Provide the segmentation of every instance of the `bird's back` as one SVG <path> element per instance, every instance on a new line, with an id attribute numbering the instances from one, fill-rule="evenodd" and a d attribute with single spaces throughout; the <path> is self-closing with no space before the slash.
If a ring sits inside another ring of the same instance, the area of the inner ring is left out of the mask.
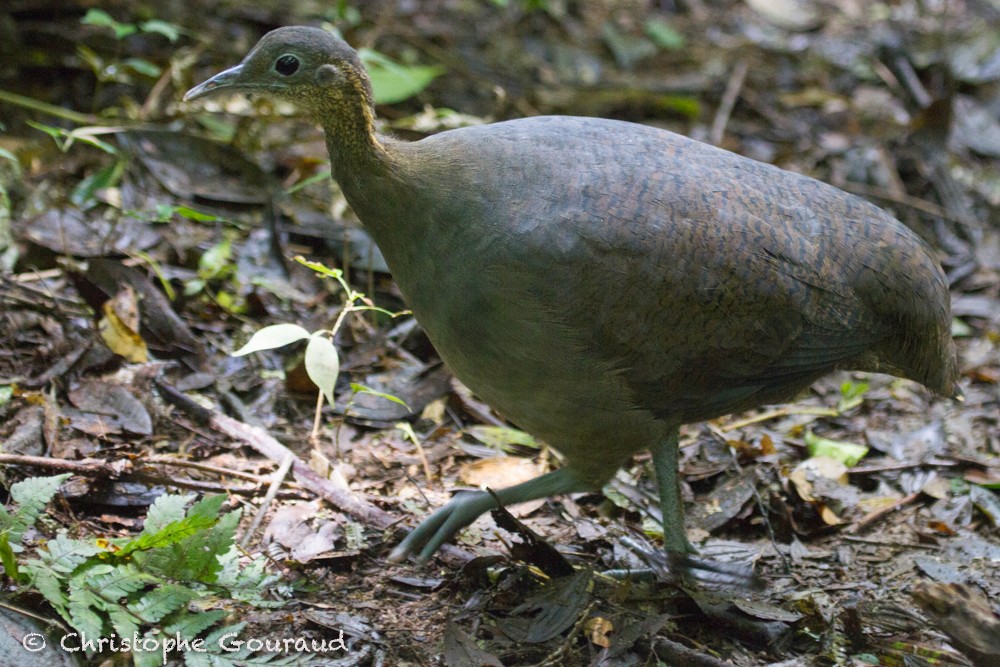
<path id="1" fill-rule="evenodd" d="M 416 143 L 395 145 L 405 164 L 421 170 L 406 177 L 422 184 L 394 206 L 405 216 L 397 230 L 375 234 L 401 286 L 437 347 L 461 379 L 527 426 L 554 409 L 538 396 L 591 384 L 595 392 L 578 389 L 575 412 L 630 409 L 674 422 L 700 420 L 783 399 L 835 368 L 878 370 L 917 380 L 940 394 L 952 396 L 957 375 L 946 279 L 927 245 L 901 223 L 868 202 L 816 181 L 654 128 L 600 119 L 541 117 L 447 132 Z M 535 405 L 512 397 L 532 385 Z M 426 252 L 435 257 L 432 270 L 418 258 Z M 624 394 L 601 404 L 600 391 Z M 368 217 L 389 215 L 390 211 L 370 211 Z"/>

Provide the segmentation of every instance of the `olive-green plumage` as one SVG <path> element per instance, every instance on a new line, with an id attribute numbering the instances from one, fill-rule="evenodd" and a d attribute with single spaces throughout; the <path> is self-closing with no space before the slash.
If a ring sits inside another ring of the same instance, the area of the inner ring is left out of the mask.
<path id="1" fill-rule="evenodd" d="M 375 134 L 370 83 L 354 51 L 337 36 L 312 28 L 283 28 L 267 34 L 241 64 L 191 90 L 188 99 L 226 90 L 270 93 L 296 102 L 325 128 L 334 178 L 380 247 L 409 306 L 456 377 L 514 422 L 564 454 L 567 467 L 498 494 L 508 503 L 569 491 L 600 488 L 633 453 L 652 448 L 659 480 L 668 550 L 688 551 L 678 494 L 676 443 L 679 425 L 786 399 L 833 369 L 870 369 L 912 379 L 945 396 L 956 395 L 957 369 L 946 280 L 929 247 L 906 227 L 875 206 L 831 186 L 658 129 L 608 119 L 540 117 L 449 131 L 409 144 Z M 414 551 L 427 559 L 445 539 L 494 505 L 488 494 L 460 495 L 420 525 L 392 554 L 397 560 Z"/>

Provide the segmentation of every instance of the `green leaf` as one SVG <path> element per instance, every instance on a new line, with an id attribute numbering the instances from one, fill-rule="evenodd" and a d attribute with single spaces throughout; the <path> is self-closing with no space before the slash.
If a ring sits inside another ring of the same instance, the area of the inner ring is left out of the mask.
<path id="1" fill-rule="evenodd" d="M 139 27 L 143 32 L 159 34 L 167 38 L 172 43 L 176 42 L 180 35 L 180 28 L 175 24 L 160 20 L 150 20 L 139 23 Z"/>
<path id="2" fill-rule="evenodd" d="M 804 436 L 804 441 L 810 456 L 824 456 L 840 462 L 849 467 L 856 465 L 869 451 L 869 447 L 853 443 L 833 440 L 815 435 L 811 430 L 807 430 Z"/>
<path id="3" fill-rule="evenodd" d="M 194 494 L 177 495 L 173 494 L 165 494 L 158 497 L 149 508 L 143 527 L 143 534 L 152 534 L 157 532 L 167 525 L 180 520 L 186 516 L 186 508 L 195 498 Z"/>
<path id="4" fill-rule="evenodd" d="M 106 27 L 112 27 L 118 24 L 106 11 L 100 9 L 90 8 L 80 22 L 84 25 L 90 25 Z"/>
<path id="5" fill-rule="evenodd" d="M 153 534 L 142 534 L 137 538 L 128 542 L 114 555 L 118 558 L 122 558 L 139 551 L 161 548 L 177 543 L 197 533 L 208 529 L 217 522 L 217 518 L 196 515 L 186 517 L 181 520 L 168 524 Z"/>
<path id="6" fill-rule="evenodd" d="M 648 536 L 659 539 L 663 539 L 664 533 L 662 523 L 649 515 L 644 515 L 641 522 L 641 530 Z"/>
<path id="7" fill-rule="evenodd" d="M 220 143 L 231 143 L 236 135 L 237 127 L 235 123 L 225 117 L 209 114 L 202 114 L 196 117 L 196 121 L 205 128 L 211 139 Z"/>
<path id="8" fill-rule="evenodd" d="M 1000 524 L 1000 497 L 990 491 L 986 485 L 971 484 L 969 490 L 969 497 L 974 505 L 989 521 L 991 525 L 995 527 Z"/>
<path id="9" fill-rule="evenodd" d="M 116 39 L 121 40 L 137 32 L 136 26 L 131 24 L 120 23 L 113 27 Z"/>
<path id="10" fill-rule="evenodd" d="M 247 622 L 241 622 L 232 625 L 219 628 L 205 637 L 205 644 L 208 646 L 219 646 L 224 637 L 228 637 L 227 641 L 231 642 L 234 639 L 239 639 L 241 635 L 247 626 Z M 236 656 L 242 656 L 245 651 L 245 647 L 243 650 L 234 652 L 230 654 L 233 659 L 237 659 Z"/>
<path id="11" fill-rule="evenodd" d="M 445 71 L 444 66 L 411 66 L 399 64 L 383 54 L 370 49 L 361 49 L 358 53 L 368 71 L 372 84 L 376 104 L 394 104 L 405 100 L 424 90 L 431 82 Z"/>
<path id="12" fill-rule="evenodd" d="M 121 62 L 123 66 L 141 75 L 153 78 L 158 78 L 162 73 L 162 68 L 155 64 L 145 59 L 137 58 L 127 58 Z"/>
<path id="13" fill-rule="evenodd" d="M 174 213 L 186 219 L 197 222 L 215 222 L 223 219 L 218 216 L 200 211 L 184 206 L 175 206 L 170 209 L 172 213 Z"/>
<path id="14" fill-rule="evenodd" d="M 33 526 L 39 515 L 55 494 L 62 483 L 71 476 L 69 473 L 55 476 L 30 478 L 14 484 L 10 487 L 10 498 L 18 507 L 8 515 L 7 525 L 0 526 L 0 530 L 5 530 L 10 544 L 20 545 L 23 534 L 27 529 Z"/>
<path id="15" fill-rule="evenodd" d="M 218 276 L 230 266 L 232 257 L 232 239 L 227 237 L 223 240 L 212 247 L 203 254 L 199 261 L 198 276 L 203 279 L 210 279 Z"/>
<path id="16" fill-rule="evenodd" d="M 685 39 L 683 35 L 673 28 L 666 22 L 660 19 L 654 18 L 647 21 L 644 26 L 646 34 L 650 37 L 655 44 L 661 48 L 672 50 L 677 50 L 685 47 Z"/>
<path id="17" fill-rule="evenodd" d="M 841 413 L 856 407 L 862 403 L 864 395 L 869 390 L 869 384 L 865 382 L 856 383 L 848 381 L 843 383 L 840 388 L 841 396 L 838 402 L 837 411 Z"/>
<path id="18" fill-rule="evenodd" d="M 366 539 L 364 527 L 359 523 L 352 521 L 348 521 L 344 528 L 344 533 L 346 545 L 348 550 L 361 550 L 366 549 L 369 545 Z"/>
<path id="19" fill-rule="evenodd" d="M 12 385 L 0 385 L 0 407 L 2 407 L 10 401 L 13 396 L 14 391 Z"/>
<path id="20" fill-rule="evenodd" d="M 190 517 L 199 516 L 211 519 L 218 519 L 222 507 L 228 497 L 223 494 L 213 494 L 203 498 L 194 504 L 187 513 L 186 516 Z"/>
<path id="21" fill-rule="evenodd" d="M 115 129 L 96 126 L 81 127 L 70 131 L 62 128 L 47 125 L 30 120 L 25 120 L 26 124 L 47 134 L 55 141 L 60 151 L 65 152 L 77 141 L 97 148 L 113 156 L 118 154 L 117 147 L 96 138 L 100 135 L 113 133 Z"/>
<path id="22" fill-rule="evenodd" d="M 241 296 L 233 292 L 227 290 L 223 290 L 216 293 L 214 297 L 216 304 L 229 313 L 236 314 L 240 314 L 246 311 L 246 305 Z"/>
<path id="23" fill-rule="evenodd" d="M 220 557 L 228 552 L 232 546 L 241 511 L 230 512 L 219 518 L 219 510 L 226 496 L 213 495 L 193 505 L 181 522 L 211 522 L 210 527 L 195 532 L 178 541 L 156 548 L 136 552 L 134 558 L 144 570 L 172 580 L 213 582 L 222 568 Z"/>
<path id="24" fill-rule="evenodd" d="M 68 597 L 62 586 L 63 580 L 39 560 L 32 560 L 26 564 L 24 571 L 30 583 L 66 621 L 71 622 L 68 610 Z"/>
<path id="25" fill-rule="evenodd" d="M 70 196 L 70 200 L 74 205 L 86 208 L 95 202 L 96 192 L 105 188 L 114 186 L 119 182 L 124 172 L 125 160 L 115 160 L 112 164 L 82 179 L 74 188 Z"/>
<path id="26" fill-rule="evenodd" d="M 242 513 L 239 509 L 225 514 L 210 531 L 199 540 L 198 544 L 202 558 L 187 557 L 184 569 L 178 572 L 181 578 L 208 583 L 216 582 L 223 566 L 221 557 L 227 554 L 232 549 Z"/>
<path id="27" fill-rule="evenodd" d="M 0 532 L 0 562 L 3 566 L 5 572 L 9 578 L 15 581 L 19 581 L 20 577 L 16 557 L 11 547 L 6 533 Z"/>
<path id="28" fill-rule="evenodd" d="M 141 640 L 139 643 L 141 647 L 133 649 L 131 656 L 133 667 L 163 667 L 165 663 L 160 642 L 164 639 L 162 635 L 151 630 L 139 636 L 151 637 L 155 642 L 151 645 L 157 647 L 152 650 L 143 650 Z M 184 655 L 184 667 L 225 667 L 226 664 L 220 661 L 204 662 L 199 663 L 203 656 L 208 655 L 192 652 Z M 174 665 L 179 663 L 170 663 Z"/>
<path id="29" fill-rule="evenodd" d="M 242 553 L 236 549 L 231 549 L 224 554 L 218 557 L 220 568 L 215 574 L 215 583 L 230 589 L 238 598 L 239 589 L 247 589 L 249 594 L 253 596 L 255 591 L 266 589 L 268 581 L 276 581 L 280 579 L 266 570 L 267 560 L 263 558 L 259 558 L 247 564 L 242 561 Z M 221 526 L 225 519 L 219 522 Z"/>
<path id="30" fill-rule="evenodd" d="M 91 8 L 81 20 L 81 23 L 85 25 L 91 25 L 103 27 L 107 27 L 113 30 L 117 39 L 121 39 L 137 32 L 138 28 L 134 24 L 122 23 L 118 22 L 106 12 L 99 9 Z"/>
<path id="31" fill-rule="evenodd" d="M 63 575 L 68 575 L 72 573 L 88 559 L 106 551 L 92 541 L 80 540 L 67 537 L 65 533 L 61 532 L 54 538 L 45 543 L 45 549 L 39 549 L 38 554 L 42 562 L 54 572 Z"/>
<path id="32" fill-rule="evenodd" d="M 354 393 L 361 393 L 370 394 L 390 401 L 399 404 L 408 410 L 412 410 L 403 400 L 391 394 L 380 392 L 359 383 L 351 382 L 350 387 Z"/>
<path id="33" fill-rule="evenodd" d="M 104 619 L 98 612 L 104 610 L 104 603 L 96 594 L 87 588 L 86 584 L 85 575 L 78 575 L 70 580 L 68 611 L 73 626 L 78 632 L 95 637 L 104 636 Z"/>
<path id="34" fill-rule="evenodd" d="M 11 161 L 19 170 L 20 166 L 20 162 L 16 155 L 7 149 L 3 148 L 0 148 L 0 158 L 5 159 Z M 2 125 L 0 125 L 0 130 L 3 130 Z"/>
<path id="35" fill-rule="evenodd" d="M 465 429 L 466 433 L 482 443 L 492 448 L 509 452 L 516 446 L 538 449 L 540 445 L 532 436 L 522 431 L 513 428 L 494 426 L 475 426 Z"/>
<path id="36" fill-rule="evenodd" d="M 189 638 L 197 636 L 207 629 L 225 618 L 227 614 L 224 610 L 211 610 L 195 614 L 187 613 L 178 613 L 175 618 L 167 619 L 162 631 L 168 635 L 178 635 Z"/>
<path id="37" fill-rule="evenodd" d="M 282 347 L 298 341 L 310 338 L 310 332 L 297 324 L 285 323 L 265 327 L 255 332 L 246 344 L 231 354 L 231 356 L 243 356 L 250 353 Z"/>
<path id="38" fill-rule="evenodd" d="M 301 256 L 297 256 L 293 259 L 302 265 L 324 276 L 340 279 L 343 274 L 343 270 L 328 267 L 321 263 L 309 260 Z"/>
<path id="39" fill-rule="evenodd" d="M 680 95 L 663 95 L 656 98 L 656 104 L 657 108 L 663 111 L 677 113 L 682 115 L 690 119 L 695 119 L 699 117 L 701 113 L 701 105 L 698 99 L 690 96 Z"/>
<path id="40" fill-rule="evenodd" d="M 620 67 L 624 69 L 631 69 L 643 60 L 657 52 L 657 46 L 651 41 L 641 36 L 621 32 L 615 28 L 613 23 L 608 22 L 603 25 L 601 32 L 602 38 L 614 56 Z"/>
<path id="41" fill-rule="evenodd" d="M 331 177 L 331 169 L 324 169 L 292 185 L 286 189 L 286 194 L 293 194 L 317 182 L 324 182 Z"/>
<path id="42" fill-rule="evenodd" d="M 99 570 L 95 567 L 87 571 L 89 585 L 94 589 L 100 592 L 101 597 L 106 600 L 115 600 L 123 598 L 159 581 L 156 577 L 140 571 L 133 563 L 123 563 L 114 566 L 108 565 Z"/>
<path id="43" fill-rule="evenodd" d="M 62 152 L 64 143 L 63 138 L 66 132 L 61 128 L 52 126 L 26 119 L 26 124 L 35 129 L 42 131 L 51 137 L 56 143 L 58 147 Z"/>
<path id="44" fill-rule="evenodd" d="M 173 584 L 165 584 L 143 595 L 136 601 L 128 605 L 130 611 L 147 623 L 155 623 L 165 616 L 185 606 L 189 602 L 197 597 L 197 593 L 185 586 Z"/>
<path id="45" fill-rule="evenodd" d="M 951 321 L 951 329 L 950 333 L 953 338 L 962 337 L 969 337 L 975 335 L 975 330 L 963 320 L 957 317 L 953 317 Z"/>
<path id="46" fill-rule="evenodd" d="M 205 281 L 198 279 L 192 279 L 184 283 L 184 289 L 183 291 L 184 295 L 190 297 L 199 294 L 205 287 Z"/>
<path id="47" fill-rule="evenodd" d="M 331 406 L 335 404 L 334 390 L 340 367 L 337 349 L 331 340 L 324 335 L 312 335 L 306 349 L 304 359 L 304 364 L 307 374 L 328 400 Z"/>
<path id="48" fill-rule="evenodd" d="M 134 633 L 140 632 L 141 628 L 135 617 L 127 609 L 118 606 L 110 605 L 107 610 L 109 623 L 116 633 L 121 637 L 132 637 Z"/>

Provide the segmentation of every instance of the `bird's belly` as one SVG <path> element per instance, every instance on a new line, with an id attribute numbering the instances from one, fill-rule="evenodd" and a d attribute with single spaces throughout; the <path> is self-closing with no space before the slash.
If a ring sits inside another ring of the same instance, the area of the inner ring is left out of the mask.
<path id="1" fill-rule="evenodd" d="M 544 308 L 524 298 L 510 303 L 510 293 L 488 295 L 478 299 L 467 291 L 461 303 L 444 304 L 439 300 L 428 309 L 413 310 L 442 358 L 458 379 L 510 421 L 563 454 L 577 472 L 596 487 L 606 482 L 630 455 L 647 448 L 665 435 L 668 426 L 637 406 L 620 373 L 587 352 L 571 329 L 550 320 Z"/>

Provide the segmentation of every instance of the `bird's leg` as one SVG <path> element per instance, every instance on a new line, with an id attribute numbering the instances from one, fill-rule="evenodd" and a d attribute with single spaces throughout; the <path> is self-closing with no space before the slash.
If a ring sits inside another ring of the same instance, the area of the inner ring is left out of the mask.
<path id="1" fill-rule="evenodd" d="M 390 554 L 389 561 L 400 562 L 409 554 L 420 549 L 418 560 L 425 563 L 441 545 L 458 530 L 470 524 L 485 512 L 497 507 L 497 503 L 489 493 L 478 491 L 459 494 L 427 518 L 402 541 Z M 543 475 L 523 483 L 497 491 L 496 495 L 504 506 L 560 494 L 590 490 L 591 485 L 585 483 L 569 470 L 564 468 Z"/>
<path id="2" fill-rule="evenodd" d="M 684 526 L 683 506 L 681 501 L 678 469 L 679 451 L 678 447 L 679 431 L 675 427 L 666 438 L 652 451 L 654 468 L 656 473 L 659 489 L 667 567 L 673 575 L 688 583 L 737 589 L 756 590 L 763 588 L 763 583 L 754 573 L 752 564 L 707 560 L 696 556 L 696 551 L 688 541 Z"/>
<path id="3" fill-rule="evenodd" d="M 659 491 L 664 539 L 664 546 L 668 552 L 695 553 L 686 536 L 682 500 L 681 502 L 678 469 L 679 452 L 678 448 L 679 430 L 674 426 L 666 438 L 652 449 L 652 458 Z"/>

